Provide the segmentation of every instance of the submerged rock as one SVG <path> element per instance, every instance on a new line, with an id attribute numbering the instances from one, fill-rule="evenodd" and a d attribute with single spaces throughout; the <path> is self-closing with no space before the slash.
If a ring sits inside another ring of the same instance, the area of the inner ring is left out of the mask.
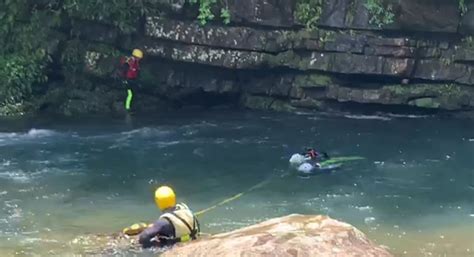
<path id="1" fill-rule="evenodd" d="M 166 252 L 161 256 L 282 256 L 392 256 L 387 250 L 373 243 L 360 231 L 351 225 L 323 216 L 290 215 L 285 217 L 272 219 L 252 226 L 226 233 L 216 235 L 206 239 L 202 239 L 194 242 L 177 246 Z"/>

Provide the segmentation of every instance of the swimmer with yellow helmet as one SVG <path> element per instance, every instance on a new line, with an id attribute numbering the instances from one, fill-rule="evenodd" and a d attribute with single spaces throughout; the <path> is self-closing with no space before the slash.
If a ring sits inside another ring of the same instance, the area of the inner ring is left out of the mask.
<path id="1" fill-rule="evenodd" d="M 132 89 L 135 85 L 136 79 L 138 78 L 140 67 L 139 63 L 143 56 L 143 52 L 139 49 L 133 49 L 131 57 L 125 57 L 121 59 L 121 64 L 125 66 L 122 76 L 124 85 L 127 89 L 127 97 L 125 103 L 125 109 L 130 110 L 133 97 L 133 93 Z"/>
<path id="2" fill-rule="evenodd" d="M 167 246 L 180 242 L 184 242 L 196 239 L 200 231 L 199 222 L 191 210 L 184 203 L 176 204 L 176 197 L 174 192 L 169 186 L 160 186 L 155 192 L 155 202 L 158 207 L 163 213 L 156 222 L 147 226 L 139 235 L 139 242 L 144 248 Z"/>

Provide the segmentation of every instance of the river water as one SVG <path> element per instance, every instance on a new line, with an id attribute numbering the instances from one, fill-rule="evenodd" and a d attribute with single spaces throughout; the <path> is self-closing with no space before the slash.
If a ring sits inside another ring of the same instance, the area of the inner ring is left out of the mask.
<path id="1" fill-rule="evenodd" d="M 396 256 L 474 256 L 474 121 L 408 116 L 348 116 L 334 117 L 304 113 L 300 115 L 222 111 L 184 112 L 144 117 L 110 118 L 7 120 L 0 120 L 0 256 L 73 256 L 100 251 L 98 243 L 84 235 L 114 233 L 137 221 L 151 221 L 160 216 L 152 197 L 157 185 L 166 184 L 173 186 L 180 201 L 185 201 L 193 210 L 200 210 L 268 179 L 269 183 L 226 205 L 208 212 L 200 218 L 203 231 L 210 233 L 227 231 L 268 219 L 293 213 L 327 215 L 354 225 L 379 244 L 386 245 Z M 364 156 L 366 160 L 355 163 L 333 173 L 302 178 L 292 173 L 288 176 L 288 157 L 308 146 L 316 146 L 334 156 Z M 132 254 L 126 252 L 108 251 L 108 255 Z M 155 252 L 145 251 L 136 255 L 153 256 Z"/>

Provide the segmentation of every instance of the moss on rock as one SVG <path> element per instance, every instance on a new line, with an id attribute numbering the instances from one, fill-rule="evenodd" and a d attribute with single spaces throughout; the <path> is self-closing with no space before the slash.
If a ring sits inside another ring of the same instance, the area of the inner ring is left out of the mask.
<path id="1" fill-rule="evenodd" d="M 241 104 L 245 107 L 250 109 L 259 110 L 271 110 L 283 112 L 290 112 L 295 110 L 296 109 L 287 102 L 282 100 L 264 96 L 244 95 L 241 100 Z"/>
<path id="2" fill-rule="evenodd" d="M 420 98 L 408 101 L 408 105 L 412 105 L 417 107 L 426 108 L 431 108 L 435 109 L 439 108 L 441 104 L 438 102 L 436 98 L 428 97 L 423 97 L 425 98 Z"/>
<path id="3" fill-rule="evenodd" d="M 304 98 L 306 99 L 296 100 L 292 100 L 291 103 L 292 106 L 297 107 L 313 109 L 322 109 L 320 108 L 324 107 L 324 103 L 322 101 L 310 98 Z"/>
<path id="4" fill-rule="evenodd" d="M 307 75 L 300 75 L 296 76 L 293 84 L 297 87 L 307 88 L 318 87 L 325 87 L 331 85 L 333 82 L 331 77 L 329 76 L 317 74 L 309 74 Z"/>

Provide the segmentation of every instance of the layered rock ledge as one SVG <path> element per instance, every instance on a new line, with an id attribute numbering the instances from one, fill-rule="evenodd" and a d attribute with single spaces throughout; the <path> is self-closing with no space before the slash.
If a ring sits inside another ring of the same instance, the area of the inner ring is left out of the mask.
<path id="1" fill-rule="evenodd" d="M 318 13 L 314 14 L 315 25 L 309 30 L 300 20 L 298 6 L 311 0 L 270 0 L 226 1 L 232 21 L 226 25 L 217 20 L 203 26 L 196 20 L 197 8 L 184 0 L 149 0 L 160 12 L 146 15 L 137 25 L 134 33 L 121 32 L 110 20 L 90 21 L 77 19 L 64 31 L 52 35 L 52 56 L 68 51 L 68 46 L 80 45 L 83 52 L 70 59 L 83 58 L 83 67 L 74 67 L 81 75 L 64 72 L 65 62 L 57 64 L 67 86 L 52 86 L 34 102 L 40 110 L 54 110 L 70 115 L 81 113 L 105 113 L 123 110 L 124 91 L 120 82 L 111 78 L 119 55 L 128 54 L 134 48 L 141 48 L 145 50 L 139 87 L 136 91 L 135 111 L 167 110 L 192 105 L 206 106 L 227 105 L 266 110 L 293 111 L 298 109 L 321 110 L 350 110 L 359 107 L 377 112 L 404 109 L 416 111 L 454 113 L 474 111 L 474 27 L 473 23 L 474 5 L 467 2 L 465 12 L 461 12 L 458 1 L 448 0 L 426 1 L 398 0 L 379 0 L 382 6 L 391 6 L 391 12 L 379 15 L 393 15 L 391 23 L 374 25 L 374 15 L 367 6 L 367 0 L 335 0 L 321 1 Z"/>

